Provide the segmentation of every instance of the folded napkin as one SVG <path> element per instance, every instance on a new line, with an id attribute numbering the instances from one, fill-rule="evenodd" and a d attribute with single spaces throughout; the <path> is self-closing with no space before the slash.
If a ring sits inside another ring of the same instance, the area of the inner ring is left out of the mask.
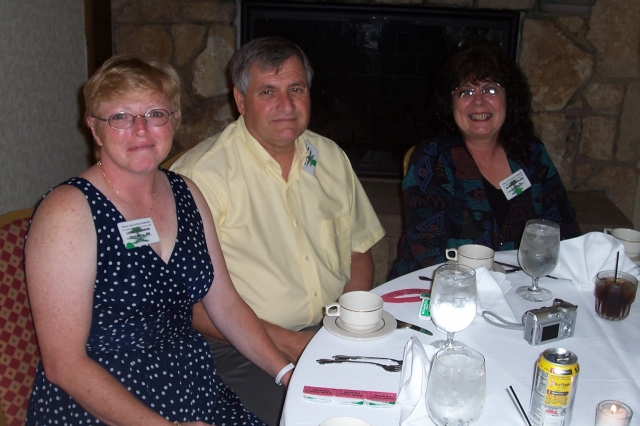
<path id="1" fill-rule="evenodd" d="M 595 287 L 595 278 L 598 272 L 605 270 L 615 270 L 616 256 L 620 252 L 618 270 L 640 278 L 637 266 L 624 252 L 624 246 L 613 236 L 600 232 L 591 232 L 579 237 L 567 240 L 561 241 L 558 264 L 551 274 L 556 277 L 571 280 L 576 287 L 583 290 L 589 290 Z"/>
<path id="2" fill-rule="evenodd" d="M 475 269 L 476 273 L 477 291 L 478 298 L 477 309 L 477 315 L 481 316 L 483 311 L 490 311 L 506 320 L 513 322 L 518 322 L 515 317 L 511 308 L 506 299 L 505 295 L 511 288 L 510 282 L 506 278 L 505 274 L 489 271 L 485 266 L 481 266 Z"/>
<path id="3" fill-rule="evenodd" d="M 398 394 L 397 401 L 401 406 L 401 413 L 400 426 L 423 426 L 430 423 L 426 403 L 426 394 L 428 378 L 431 365 L 431 360 L 436 350 L 433 346 L 422 344 L 419 339 L 414 336 L 408 342 L 405 347 L 403 361 L 403 366 L 400 385 L 400 390 Z"/>

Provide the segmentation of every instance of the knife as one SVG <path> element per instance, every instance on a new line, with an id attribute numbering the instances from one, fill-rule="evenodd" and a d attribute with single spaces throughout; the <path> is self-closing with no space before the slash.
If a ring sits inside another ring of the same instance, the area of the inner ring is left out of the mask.
<path id="1" fill-rule="evenodd" d="M 508 272 L 521 270 L 522 269 L 520 266 L 514 265 L 507 263 L 496 261 L 494 258 L 494 263 L 498 264 L 505 267 L 514 268 L 506 271 Z"/>
<path id="2" fill-rule="evenodd" d="M 512 273 L 522 271 L 522 269 L 513 269 L 509 270 L 504 271 L 508 274 L 508 273 Z M 545 277 L 553 279 L 557 279 L 559 278 L 551 275 L 546 275 Z"/>
<path id="3" fill-rule="evenodd" d="M 433 333 L 426 329 L 422 328 L 419 326 L 415 325 L 402 321 L 396 319 L 397 323 L 397 329 L 406 328 L 407 328 L 426 334 L 433 337 Z"/>
<path id="4" fill-rule="evenodd" d="M 502 263 L 494 261 L 494 262 L 504 266 L 506 266 L 514 268 L 515 269 L 510 269 L 505 271 L 506 274 L 522 271 L 522 268 L 520 267 L 516 267 L 512 265 L 504 263 Z M 550 275 L 546 275 L 545 277 L 553 279 L 558 279 L 557 277 Z"/>

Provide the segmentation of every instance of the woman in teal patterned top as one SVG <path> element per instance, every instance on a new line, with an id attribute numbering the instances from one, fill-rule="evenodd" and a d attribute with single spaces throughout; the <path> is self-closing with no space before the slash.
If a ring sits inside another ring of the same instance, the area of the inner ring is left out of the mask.
<path id="1" fill-rule="evenodd" d="M 526 78 L 520 68 L 496 45 L 477 44 L 457 52 L 449 61 L 441 84 L 436 86 L 433 125 L 437 136 L 417 145 L 412 155 L 407 173 L 402 183 L 405 207 L 405 231 L 400 243 L 400 254 L 391 271 L 391 278 L 445 261 L 445 250 L 465 244 L 481 244 L 497 250 L 517 249 L 527 220 L 537 218 L 551 219 L 560 225 L 562 239 L 579 236 L 580 232 L 575 213 L 559 175 L 544 146 L 534 135 L 531 113 L 531 94 Z M 520 184 L 516 189 L 511 185 L 516 179 Z"/>

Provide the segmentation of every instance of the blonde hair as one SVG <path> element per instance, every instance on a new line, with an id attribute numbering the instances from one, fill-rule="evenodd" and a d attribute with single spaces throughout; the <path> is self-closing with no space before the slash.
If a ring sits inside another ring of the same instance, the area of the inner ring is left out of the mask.
<path id="1" fill-rule="evenodd" d="M 175 128 L 179 126 L 181 120 L 180 107 L 181 81 L 176 71 L 171 65 L 151 59 L 144 59 L 124 54 L 120 54 L 112 57 L 103 64 L 84 85 L 83 91 L 85 103 L 85 120 L 91 116 L 96 116 L 99 106 L 103 103 L 125 97 L 133 92 L 150 91 L 155 91 L 165 96 L 170 103 L 172 107 L 176 121 Z M 99 160 L 99 151 L 96 145 L 94 151 L 95 158 Z"/>
<path id="2" fill-rule="evenodd" d="M 174 68 L 170 65 L 159 61 L 142 59 L 128 55 L 115 55 L 106 61 L 85 84 L 83 90 L 86 108 L 85 117 L 96 114 L 99 105 L 103 102 L 109 101 L 126 96 L 131 92 L 150 90 L 156 91 L 164 95 L 171 104 L 174 111 L 178 112 L 180 108 L 180 96 L 181 86 L 180 79 Z"/>

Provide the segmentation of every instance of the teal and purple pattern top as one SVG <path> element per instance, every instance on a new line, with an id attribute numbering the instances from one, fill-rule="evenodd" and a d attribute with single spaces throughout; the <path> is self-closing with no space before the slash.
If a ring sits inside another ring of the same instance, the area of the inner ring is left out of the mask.
<path id="1" fill-rule="evenodd" d="M 527 163 L 516 161 L 507 154 L 512 173 L 522 168 L 532 186 L 514 198 L 507 200 L 501 189 L 493 187 L 481 174 L 475 162 L 460 138 L 450 139 L 430 139 L 417 145 L 412 155 L 408 171 L 402 183 L 405 213 L 405 230 L 400 242 L 399 253 L 389 277 L 394 278 L 416 270 L 446 261 L 445 249 L 457 247 L 464 244 L 481 244 L 492 248 L 497 251 L 517 249 L 526 223 L 529 219 L 540 218 L 552 220 L 560 225 L 562 240 L 581 235 L 574 211 L 560 177 L 543 144 L 538 141 L 532 143 Z"/>

